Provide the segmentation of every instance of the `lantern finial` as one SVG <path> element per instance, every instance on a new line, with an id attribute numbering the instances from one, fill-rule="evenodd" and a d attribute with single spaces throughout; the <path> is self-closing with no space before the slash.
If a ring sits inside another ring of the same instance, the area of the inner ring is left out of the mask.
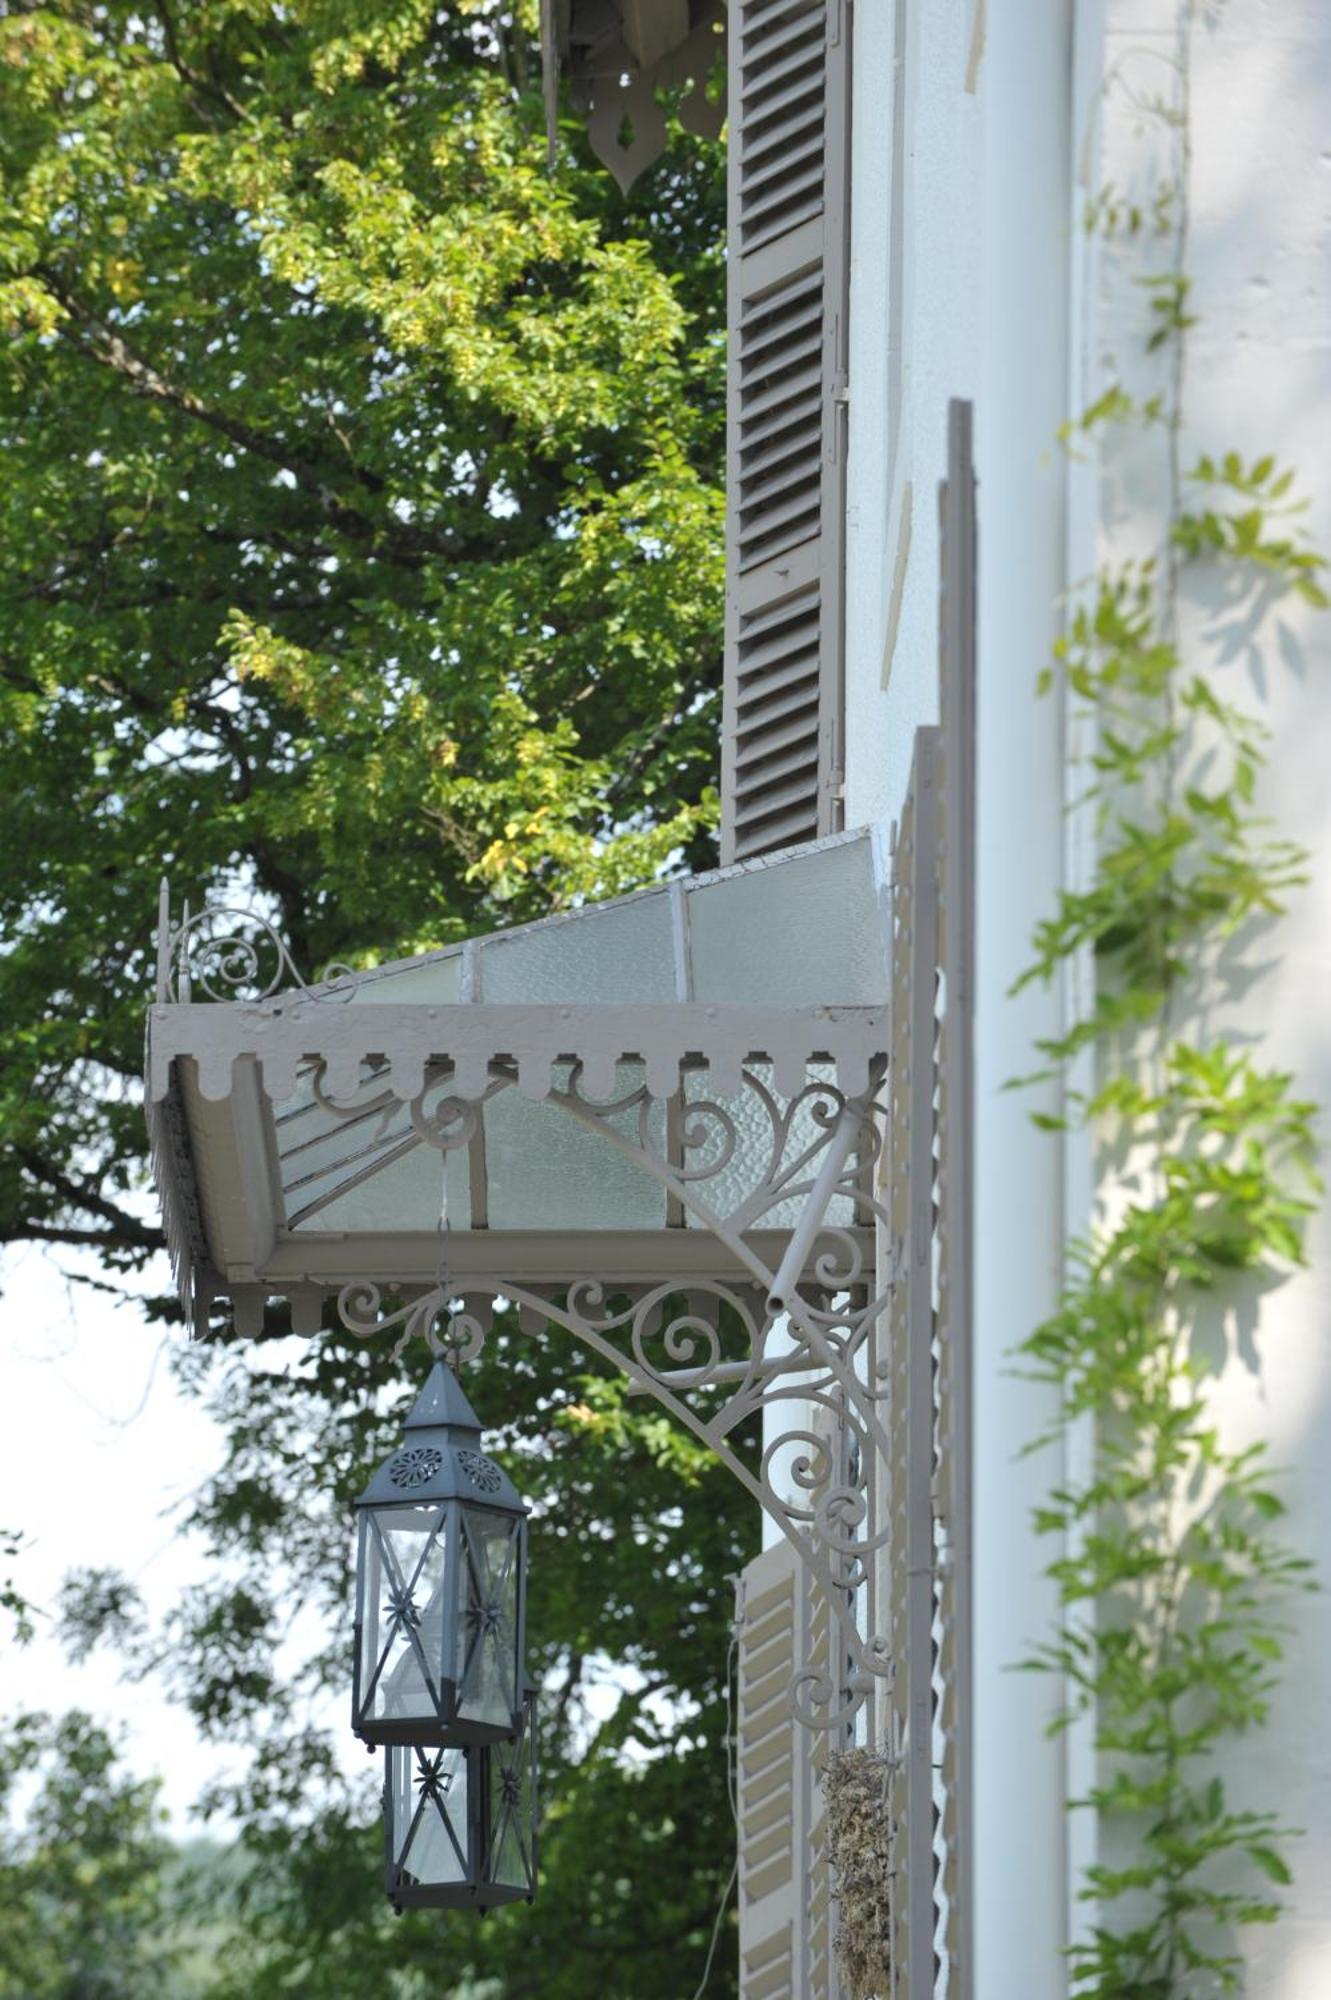
<path id="1" fill-rule="evenodd" d="M 480 1434 L 481 1426 L 461 1386 L 456 1369 L 442 1358 L 436 1360 L 406 1420 L 407 1430 L 440 1427 Z"/>

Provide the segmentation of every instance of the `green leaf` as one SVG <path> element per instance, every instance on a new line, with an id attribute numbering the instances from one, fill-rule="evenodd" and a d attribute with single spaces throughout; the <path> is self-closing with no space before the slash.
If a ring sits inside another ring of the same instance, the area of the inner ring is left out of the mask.
<path id="1" fill-rule="evenodd" d="M 1267 1878 L 1282 1886 L 1288 1886 L 1292 1881 L 1292 1874 L 1284 1860 L 1274 1849 L 1262 1844 L 1248 1845 L 1245 1850 L 1249 1858 Z"/>

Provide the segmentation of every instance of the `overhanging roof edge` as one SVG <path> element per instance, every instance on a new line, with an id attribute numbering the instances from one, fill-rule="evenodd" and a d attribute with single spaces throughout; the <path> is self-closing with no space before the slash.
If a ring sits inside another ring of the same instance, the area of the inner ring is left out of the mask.
<path id="1" fill-rule="evenodd" d="M 385 1063 L 384 1086 L 404 1102 L 420 1095 L 429 1071 L 447 1065 L 455 1074 L 457 1094 L 465 1098 L 483 1091 L 493 1063 L 502 1058 L 516 1064 L 522 1094 L 536 1099 L 550 1094 L 556 1064 L 581 1063 L 584 1088 L 593 1096 L 613 1093 L 618 1065 L 629 1058 L 643 1062 L 647 1088 L 654 1097 L 669 1097 L 679 1089 L 681 1064 L 703 1062 L 722 1086 L 736 1084 L 744 1064 L 758 1059 L 772 1063 L 779 1089 L 799 1089 L 811 1062 L 821 1059 L 836 1064 L 839 1088 L 854 1097 L 868 1089 L 873 1061 L 887 1052 L 887 1009 L 855 1006 L 780 1008 L 677 1002 L 653 1005 L 405 1003 L 362 1009 L 301 997 L 262 1003 L 163 1003 L 150 1010 L 147 1091 L 154 1102 L 167 1096 L 172 1062 L 187 1057 L 196 1063 L 200 1095 L 213 1100 L 230 1095 L 235 1062 L 249 1057 L 260 1065 L 265 1091 L 275 1101 L 292 1096 L 303 1070 L 321 1063 L 330 1094 L 351 1093 L 361 1084 L 366 1062 Z"/>

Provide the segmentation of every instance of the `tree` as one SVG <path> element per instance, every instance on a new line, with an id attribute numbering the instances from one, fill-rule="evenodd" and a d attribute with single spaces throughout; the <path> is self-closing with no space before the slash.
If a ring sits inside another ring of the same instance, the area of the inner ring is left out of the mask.
<path id="1" fill-rule="evenodd" d="M 718 325 L 720 174 L 716 149 L 682 141 L 630 205 L 581 161 L 548 176 L 536 91 L 519 87 L 528 19 L 495 6 L 312 0 L 276 9 L 228 0 L 186 10 L 64 1 L 0 16 L 0 163 L 9 215 L 0 234 L 0 430 L 5 462 L 0 639 L 9 838 L 0 865 L 8 1019 L 4 1234 L 90 1242 L 117 1262 L 140 1260 L 159 1240 L 128 1195 L 142 1173 L 136 1079 L 155 877 L 164 871 L 192 902 L 236 882 L 269 900 L 300 962 L 398 952 L 644 880 L 673 854 L 708 855 L 720 598 Z"/>
<path id="2" fill-rule="evenodd" d="M 173 1960 L 164 1929 L 163 1872 L 172 1850 L 160 1831 L 156 1781 L 138 1781 L 119 1772 L 114 1742 L 90 1717 L 76 1710 L 58 1720 L 27 1713 L 8 1723 L 0 1749 L 0 1891 L 0 1993 L 16 2000 L 131 2000 L 147 1991 L 162 1992 Z M 10 1823 L 14 1791 L 35 1781 L 22 1832 Z"/>
<path id="3" fill-rule="evenodd" d="M 554 174 L 545 165 L 531 3 L 322 0 L 111 0 L 0 4 L 0 450 L 0 768 L 11 832 L 0 854 L 0 990 L 8 1026 L 0 1082 L 0 1238 L 91 1245 L 111 1275 L 146 1266 L 161 1244 L 147 1201 L 137 1080 L 157 875 L 193 905 L 232 890 L 269 908 L 302 965 L 393 956 L 710 860 L 720 650 L 723 174 L 720 150 L 682 136 L 625 203 L 570 126 Z M 755 1530 L 739 1491 L 599 1369 L 499 1324 L 472 1390 L 541 1508 L 532 1628 L 549 1687 L 547 1893 L 535 1909 L 448 1937 L 458 1968 L 523 1993 L 540 1942 L 542 1994 L 681 1994 L 696 1982 L 733 1843 L 722 1753 L 728 1584 Z M 372 1786 L 348 1793 L 305 1699 L 345 1673 L 346 1503 L 401 1412 L 403 1370 L 331 1336 L 294 1363 L 230 1346 L 224 1329 L 180 1359 L 183 1380 L 217 1400 L 230 1440 L 226 1467 L 197 1504 L 216 1559 L 170 1634 L 175 1685 L 206 1729 L 251 1741 L 255 1760 L 235 1799 L 257 1856 L 234 1990 L 368 1993 L 375 1966 L 438 1978 L 438 1925 L 388 1919 L 376 1897 Z M 581 1703 L 597 1649 L 634 1666 L 646 1686 L 594 1729 Z M 296 1595 L 317 1606 L 329 1643 L 291 1676 L 274 1661 Z M 129 1629 L 116 1588 L 92 1597 L 138 1659 L 160 1642 Z"/>

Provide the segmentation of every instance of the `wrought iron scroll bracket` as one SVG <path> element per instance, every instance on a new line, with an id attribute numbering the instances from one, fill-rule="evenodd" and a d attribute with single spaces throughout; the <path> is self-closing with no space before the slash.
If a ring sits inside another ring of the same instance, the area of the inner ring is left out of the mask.
<path id="1" fill-rule="evenodd" d="M 196 994 L 213 1001 L 242 999 L 259 1002 L 293 990 L 310 999 L 340 1002 L 351 998 L 359 977 L 346 963 L 331 962 L 312 984 L 302 977 L 283 936 L 271 922 L 249 909 L 209 906 L 193 911 L 184 903 L 179 920 L 172 920 L 169 883 L 164 877 L 159 886 L 159 910 L 155 938 L 155 990 L 157 1002 L 189 1002 Z"/>
<path id="2" fill-rule="evenodd" d="M 479 1355 L 496 1302 L 516 1309 L 521 1330 L 538 1336 L 554 1325 L 625 1373 L 635 1390 L 650 1395 L 724 1464 L 788 1539 L 827 1604 L 838 1635 L 837 1671 L 801 1662 L 790 1685 L 794 1712 L 808 1727 L 842 1729 L 890 1672 L 889 1642 L 869 1629 L 870 1578 L 888 1531 L 872 1514 L 869 1478 L 888 1448 L 876 1333 L 889 1307 L 893 1274 L 879 1285 L 862 1246 L 868 1223 L 887 1220 L 872 1190 L 873 1166 L 884 1137 L 879 1064 L 869 1093 L 849 1098 L 829 1083 L 813 1083 L 784 1104 L 752 1068 L 742 1077 L 751 1123 L 756 1109 L 769 1123 L 765 1172 L 728 1207 L 716 1197 L 735 1150 L 736 1110 L 719 1099 L 691 1098 L 663 1141 L 654 1126 L 645 1089 L 599 1105 L 583 1095 L 577 1071 L 546 1100 L 654 1175 L 683 1214 L 727 1245 L 737 1277 L 611 1285 L 593 1273 L 567 1284 L 520 1281 L 502 1270 L 467 1278 L 466 1297 L 447 1279 L 386 1308 L 382 1288 L 364 1281 L 345 1286 L 337 1302 L 342 1324 L 362 1338 L 391 1333 L 399 1356 L 415 1338 L 461 1362 Z M 750 1233 L 780 1215 L 780 1260 L 764 1262 Z M 757 1465 L 738 1439 L 760 1419 L 765 1440 Z M 494 1063 L 488 1091 L 517 1082 L 506 1065 Z M 833 1213 L 836 1204 L 860 1225 L 851 1229 Z M 444 1128 L 432 1143 L 448 1144 L 452 1128 Z M 415 1121 L 427 1144 L 432 1125 Z"/>

